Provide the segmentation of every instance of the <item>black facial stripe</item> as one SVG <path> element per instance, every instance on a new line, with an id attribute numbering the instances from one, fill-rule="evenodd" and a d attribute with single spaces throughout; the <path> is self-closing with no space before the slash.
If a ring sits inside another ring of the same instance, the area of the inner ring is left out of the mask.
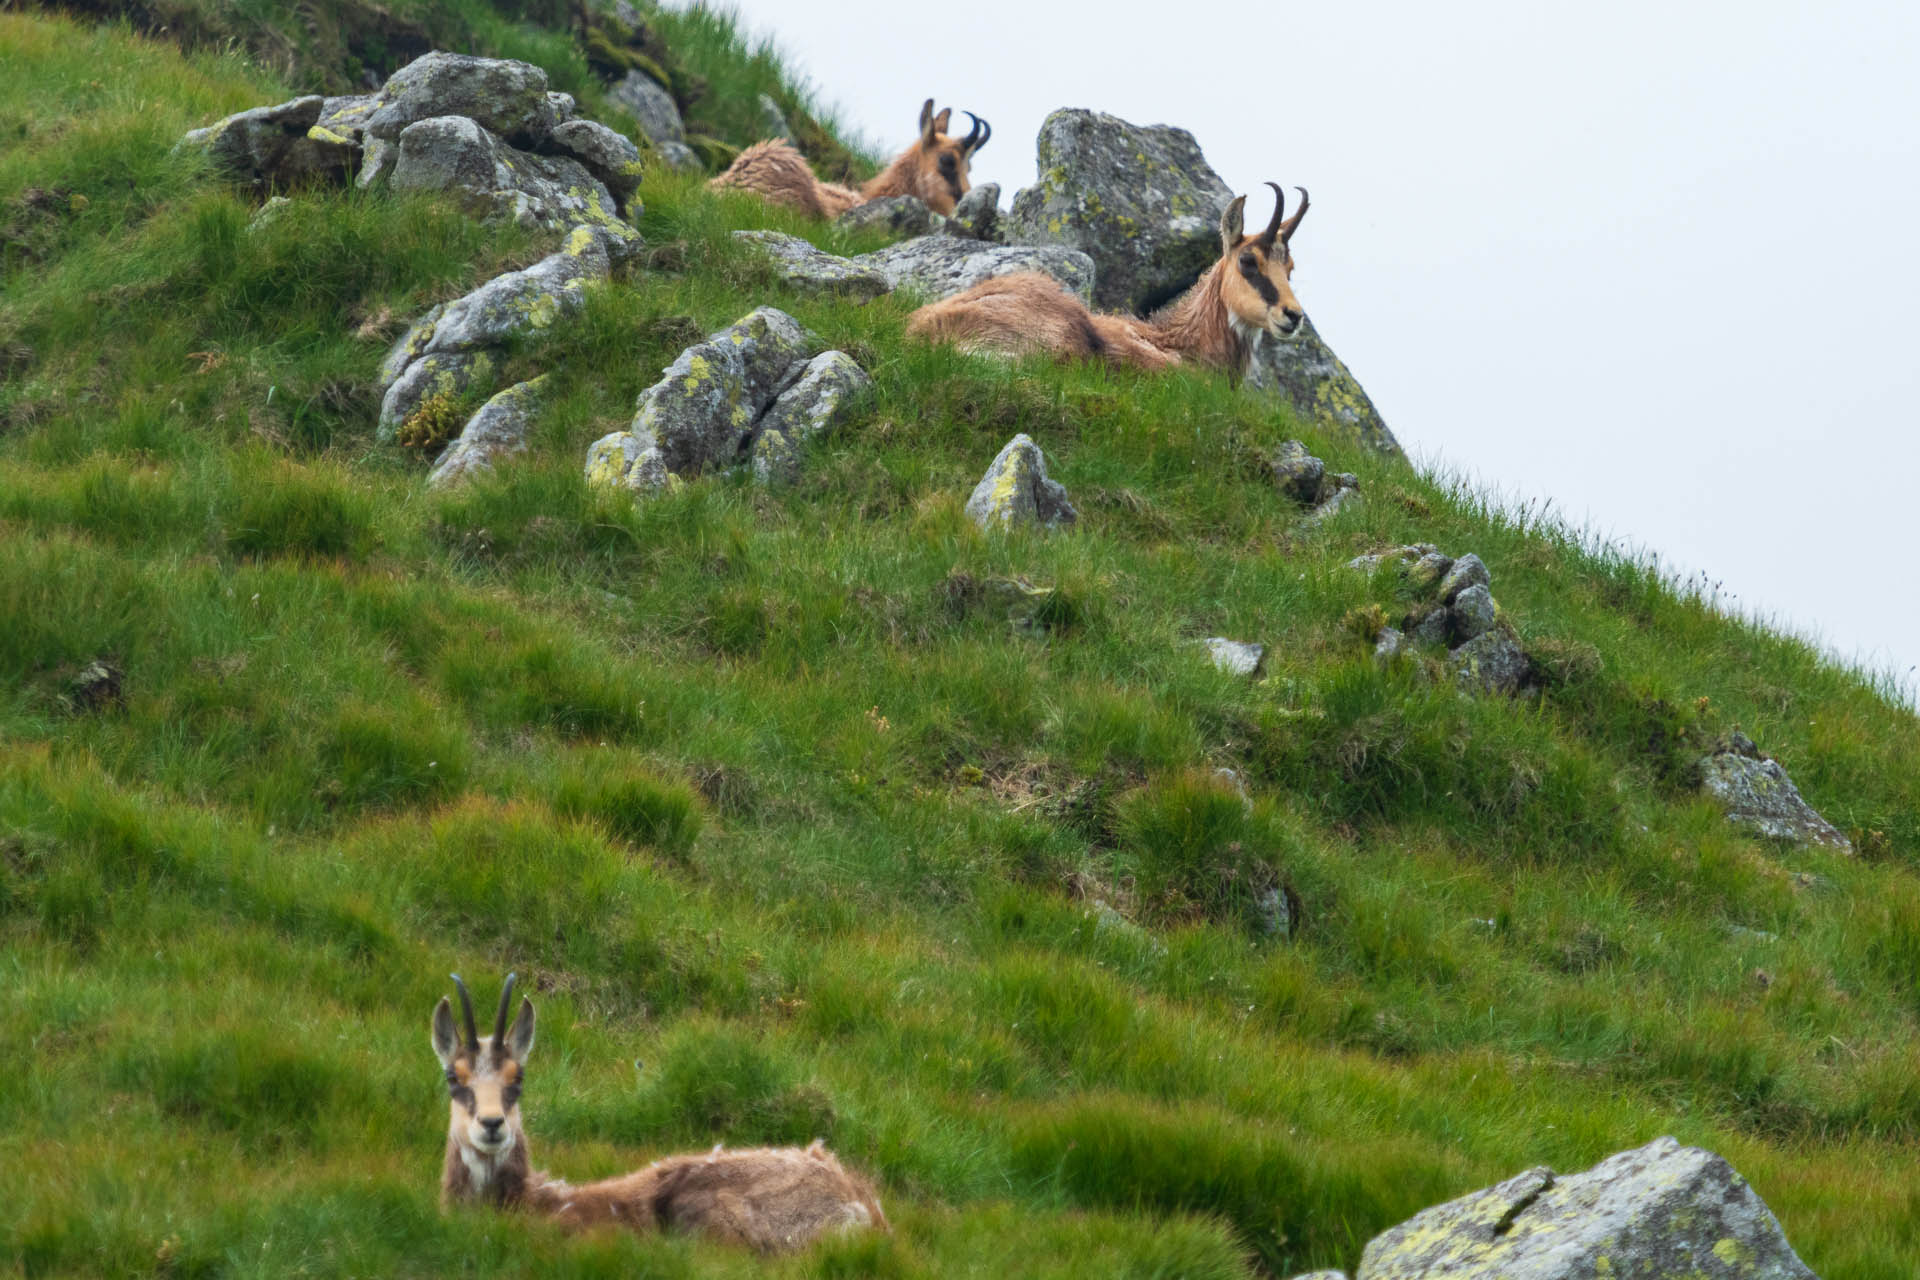
<path id="1" fill-rule="evenodd" d="M 1256 291 L 1267 306 L 1271 307 L 1279 304 L 1279 293 L 1271 281 L 1259 268 L 1257 260 L 1243 254 L 1238 260 L 1238 267 L 1241 275 Z"/>

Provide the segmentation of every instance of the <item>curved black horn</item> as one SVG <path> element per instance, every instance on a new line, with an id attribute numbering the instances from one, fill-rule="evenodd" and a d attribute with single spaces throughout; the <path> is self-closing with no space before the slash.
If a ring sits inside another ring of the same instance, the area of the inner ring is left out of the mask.
<path id="1" fill-rule="evenodd" d="M 1300 203 L 1293 216 L 1280 227 L 1280 239 L 1282 243 L 1288 243 L 1308 209 L 1310 201 L 1306 189 L 1302 187 L 1296 187 L 1302 198 Z"/>
<path id="2" fill-rule="evenodd" d="M 1270 247 L 1274 244 L 1276 236 L 1281 232 L 1284 215 L 1284 192 L 1280 186 L 1270 181 L 1265 184 L 1274 190 L 1276 197 L 1276 204 L 1270 222 L 1257 239 L 1260 243 Z"/>
<path id="3" fill-rule="evenodd" d="M 505 980 L 500 999 L 492 1041 L 496 1055 L 500 1052 L 504 1044 L 511 996 L 518 974 L 510 973 Z"/>
<path id="4" fill-rule="evenodd" d="M 991 138 L 991 124 L 969 111 L 964 111 L 973 123 L 969 133 L 962 141 L 962 150 L 964 154 L 971 155 L 984 147 Z"/>
<path id="5" fill-rule="evenodd" d="M 456 974 L 450 975 L 456 986 L 462 1008 L 467 1044 L 470 1052 L 478 1052 L 478 1036 L 470 994 L 460 975 Z"/>

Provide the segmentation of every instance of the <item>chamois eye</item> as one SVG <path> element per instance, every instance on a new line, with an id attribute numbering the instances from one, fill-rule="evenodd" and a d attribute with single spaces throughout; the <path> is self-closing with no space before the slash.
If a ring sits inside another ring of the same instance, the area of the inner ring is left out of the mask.
<path id="1" fill-rule="evenodd" d="M 475 1098 L 471 1089 L 462 1085 L 454 1085 L 451 1089 L 452 1100 L 463 1106 L 471 1113 L 475 1107 Z"/>
<path id="2" fill-rule="evenodd" d="M 950 153 L 941 153 L 938 162 L 939 166 L 943 173 L 951 174 L 957 170 L 957 159 Z"/>
<path id="3" fill-rule="evenodd" d="M 1250 251 L 1243 251 L 1239 256 L 1238 263 L 1241 270 L 1249 273 L 1261 270 L 1261 265 L 1256 255 Z"/>

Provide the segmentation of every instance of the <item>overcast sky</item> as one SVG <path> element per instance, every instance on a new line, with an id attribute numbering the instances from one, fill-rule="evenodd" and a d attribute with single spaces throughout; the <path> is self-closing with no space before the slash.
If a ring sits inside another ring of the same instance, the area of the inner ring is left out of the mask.
<path id="1" fill-rule="evenodd" d="M 1033 140 L 1047 111 L 1071 105 L 1189 129 L 1236 192 L 1270 179 L 1311 189 L 1314 206 L 1296 241 L 1296 290 L 1320 330 L 1368 389 L 1401 441 L 1422 465 L 1466 473 L 1513 500 L 1548 499 L 1571 520 L 1720 583 L 1728 604 L 1773 616 L 1845 656 L 1904 674 L 1920 663 L 1920 610 L 1914 518 L 1920 502 L 1920 4 L 1913 0 L 1549 5 L 1482 0 L 1201 7 L 982 0 L 937 9 L 878 0 L 740 0 L 749 28 L 772 36 L 845 123 L 891 153 L 908 143 L 924 97 L 989 117 L 996 136 L 974 165 L 974 182 L 1001 182 L 1004 202 L 1035 177 Z"/>

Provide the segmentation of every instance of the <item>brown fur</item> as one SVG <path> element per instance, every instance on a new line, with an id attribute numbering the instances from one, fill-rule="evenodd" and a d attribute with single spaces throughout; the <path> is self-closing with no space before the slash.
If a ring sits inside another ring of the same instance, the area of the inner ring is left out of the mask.
<path id="1" fill-rule="evenodd" d="M 975 133 L 957 140 L 946 133 L 951 117 L 950 107 L 935 115 L 931 98 L 923 106 L 920 134 L 888 167 L 858 191 L 817 179 L 803 155 L 786 141 L 760 141 L 746 148 L 726 171 L 709 182 L 711 189 L 732 188 L 754 191 L 770 202 L 788 205 L 815 216 L 833 219 L 861 202 L 900 195 L 915 195 L 940 215 L 952 214 L 959 198 L 970 189 L 969 158 L 984 142 L 974 142 Z"/>
<path id="2" fill-rule="evenodd" d="M 1257 334 L 1284 338 L 1296 332 L 1305 315 L 1289 286 L 1293 260 L 1288 244 L 1277 235 L 1281 209 L 1277 205 L 1274 229 L 1256 236 L 1243 235 L 1244 199 L 1237 197 L 1221 221 L 1222 257 L 1186 293 L 1149 319 L 1091 311 L 1053 278 L 1037 272 L 1023 272 L 986 280 L 955 296 L 921 307 L 908 319 L 908 332 L 929 340 L 950 343 L 968 351 L 1018 356 L 1043 351 L 1063 360 L 1098 358 L 1152 372 L 1189 361 L 1227 370 L 1235 379 L 1244 374 Z"/>
<path id="3" fill-rule="evenodd" d="M 665 1157 L 632 1173 L 577 1186 L 532 1169 L 518 1106 L 518 1093 L 533 1038 L 534 1007 L 524 999 L 511 1032 L 504 1032 L 507 996 L 503 995 L 496 1034 L 461 1037 L 447 999 L 440 1001 L 433 1018 L 433 1044 L 448 1077 L 451 1111 L 442 1175 L 442 1204 L 475 1203 L 534 1213 L 578 1231 L 614 1225 L 639 1232 L 684 1230 L 769 1253 L 798 1248 L 831 1231 L 890 1228 L 872 1185 L 846 1168 L 818 1141 L 805 1148 L 758 1148 Z M 506 1135 L 504 1142 L 487 1142 L 490 1130 Z"/>

